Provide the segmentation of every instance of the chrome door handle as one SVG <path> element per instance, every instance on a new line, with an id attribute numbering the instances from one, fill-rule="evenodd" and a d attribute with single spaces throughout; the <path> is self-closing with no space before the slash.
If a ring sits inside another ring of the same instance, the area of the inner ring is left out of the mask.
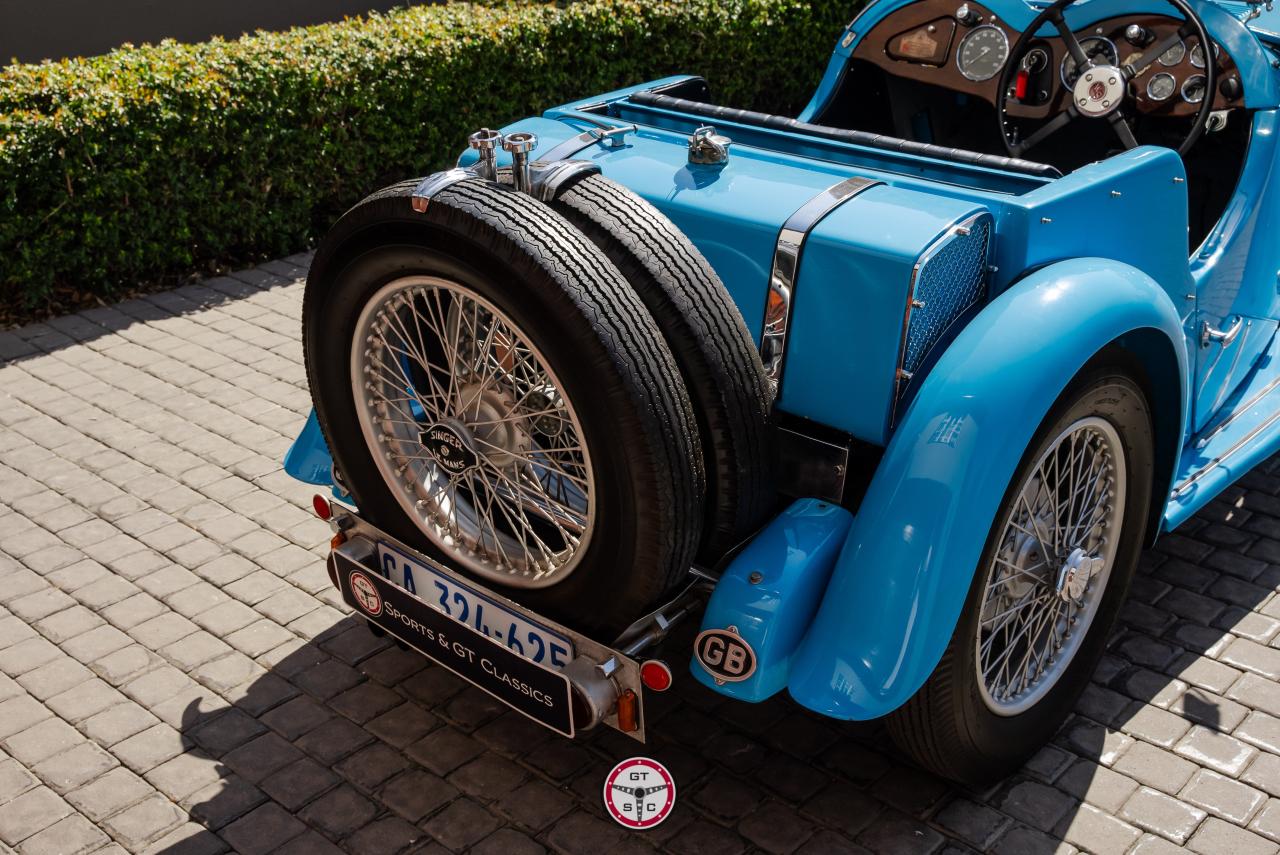
<path id="1" fill-rule="evenodd" d="M 1244 317 L 1236 316 L 1234 321 L 1228 329 L 1220 330 L 1213 327 L 1207 321 L 1202 322 L 1200 338 L 1201 347 L 1208 347 L 1211 342 L 1219 342 L 1223 348 L 1229 347 L 1239 335 L 1245 324 Z"/>

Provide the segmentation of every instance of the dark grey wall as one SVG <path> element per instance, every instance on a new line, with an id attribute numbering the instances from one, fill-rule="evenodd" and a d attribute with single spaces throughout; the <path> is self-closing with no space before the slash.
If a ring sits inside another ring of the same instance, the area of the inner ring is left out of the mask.
<path id="1" fill-rule="evenodd" d="M 385 10 L 395 6 L 417 5 L 432 0 L 0 0 L 0 66 L 14 59 L 25 62 L 104 53 L 122 43 L 156 42 L 167 36 L 182 41 L 201 41 L 217 35 L 234 38 L 257 29 L 276 30 L 334 20 L 375 9 Z"/>

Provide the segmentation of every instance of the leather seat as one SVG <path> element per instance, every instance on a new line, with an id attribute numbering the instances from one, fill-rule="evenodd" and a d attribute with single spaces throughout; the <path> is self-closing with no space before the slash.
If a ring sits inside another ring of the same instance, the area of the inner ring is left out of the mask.
<path id="1" fill-rule="evenodd" d="M 765 128 L 792 132 L 885 150 L 895 151 L 953 162 L 976 165 L 997 170 L 1044 178 L 1059 178 L 1063 174 L 1055 167 L 1022 159 L 981 153 L 855 130 L 843 129 L 809 123 L 786 117 L 710 104 L 662 94 L 657 91 L 643 91 L 631 95 L 629 100 L 635 104 Z"/>

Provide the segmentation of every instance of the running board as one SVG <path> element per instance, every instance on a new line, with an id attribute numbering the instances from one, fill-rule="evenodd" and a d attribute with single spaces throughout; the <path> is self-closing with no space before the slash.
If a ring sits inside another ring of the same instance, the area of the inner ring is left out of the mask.
<path id="1" fill-rule="evenodd" d="M 1211 501 L 1232 483 L 1280 449 L 1280 345 L 1280 335 L 1269 344 L 1252 374 L 1223 409 L 1223 415 L 1216 418 L 1184 447 L 1164 515 L 1163 529 L 1169 531 L 1184 522 Z"/>

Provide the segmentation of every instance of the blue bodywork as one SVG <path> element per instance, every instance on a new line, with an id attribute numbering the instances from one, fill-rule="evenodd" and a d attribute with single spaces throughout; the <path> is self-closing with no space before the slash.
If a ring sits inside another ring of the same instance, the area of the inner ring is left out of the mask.
<path id="1" fill-rule="evenodd" d="M 637 93 L 678 87 L 692 78 L 672 77 L 576 101 L 504 128 L 538 135 L 534 158 L 592 127 L 636 125 L 620 146 L 591 145 L 575 155 L 646 198 L 680 226 L 714 266 L 759 344 L 775 246 L 784 221 L 816 194 L 852 176 L 877 181 L 822 219 L 809 235 L 802 256 L 777 410 L 821 424 L 883 452 L 855 513 L 817 499 L 800 499 L 765 527 L 724 573 L 704 616 L 704 628 L 736 627 L 757 653 L 760 666 L 748 680 L 718 685 L 695 665 L 697 677 L 728 696 L 758 702 L 785 688 L 803 705 L 836 718 L 863 719 L 884 715 L 909 699 L 933 670 L 952 634 L 1001 500 L 1026 447 L 1061 391 L 1089 360 L 1109 345 L 1126 349 L 1142 364 L 1157 429 L 1157 479 L 1149 535 L 1173 528 L 1280 446 L 1280 360 L 1275 337 L 1280 299 L 1280 188 L 1276 192 L 1280 91 L 1271 44 L 1280 41 L 1280 11 L 1247 20 L 1243 4 L 1191 2 L 1233 63 L 1244 91 L 1231 121 L 1248 123 L 1238 182 L 1220 215 L 1188 258 L 1188 174 L 1178 153 L 1144 145 L 1051 178 L 720 118 L 712 121 L 632 100 Z M 914 377 L 898 376 L 907 333 L 903 315 L 923 259 L 962 223 L 990 222 L 983 301 L 942 333 Z M 885 0 L 868 5 L 846 29 L 801 120 L 812 121 L 828 111 L 862 39 L 877 22 L 917 0 Z M 289 473 L 309 483 L 330 484 L 328 453 L 312 418 L 285 461 Z M 1067 21 L 1077 31 L 1103 19 L 1142 13 L 1169 15 L 1172 7 L 1154 0 L 1091 0 L 1067 7 Z M 704 123 L 733 139 L 730 161 L 718 169 L 689 164 L 686 141 Z M 997 0 L 984 5 L 1014 30 L 1029 25 L 1040 9 L 1018 0 Z M 1245 331 L 1228 343 L 1202 342 L 1202 327 L 1224 328 L 1239 318 Z"/>

